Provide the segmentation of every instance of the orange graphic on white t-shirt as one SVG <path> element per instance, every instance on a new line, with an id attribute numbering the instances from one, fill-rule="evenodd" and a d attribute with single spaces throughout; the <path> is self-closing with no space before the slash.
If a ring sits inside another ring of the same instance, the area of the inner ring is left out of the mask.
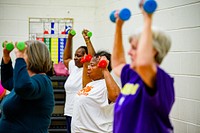
<path id="1" fill-rule="evenodd" d="M 94 87 L 91 86 L 87 86 L 85 87 L 78 92 L 78 95 L 83 95 L 87 96 L 89 91 Z"/>

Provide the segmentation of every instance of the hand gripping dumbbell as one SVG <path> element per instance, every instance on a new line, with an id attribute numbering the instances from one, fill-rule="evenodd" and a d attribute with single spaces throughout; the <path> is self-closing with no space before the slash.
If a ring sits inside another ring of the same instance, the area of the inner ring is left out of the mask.
<path id="1" fill-rule="evenodd" d="M 91 31 L 83 30 L 82 33 L 83 35 L 85 33 L 89 38 L 92 37 L 92 32 Z"/>
<path id="2" fill-rule="evenodd" d="M 69 34 L 74 35 L 72 36 L 76 35 L 76 31 L 72 29 L 69 31 Z"/>
<path id="3" fill-rule="evenodd" d="M 81 58 L 81 62 L 80 60 L 81 63 L 90 62 L 92 58 L 92 55 L 89 54 Z"/>
<path id="4" fill-rule="evenodd" d="M 119 11 L 115 10 L 111 12 L 110 16 L 110 20 L 115 23 L 116 19 L 116 14 L 119 14 L 119 18 L 124 21 L 128 20 L 130 18 L 131 14 L 130 10 L 128 8 L 124 8 Z"/>
<path id="5" fill-rule="evenodd" d="M 14 49 L 14 44 L 11 42 L 7 43 L 5 45 L 6 50 L 11 51 Z M 4 47 L 4 41 L 2 44 L 2 47 Z"/>
<path id="6" fill-rule="evenodd" d="M 155 11 L 157 7 L 157 2 L 154 0 L 141 0 L 139 5 L 140 7 L 143 6 L 144 11 L 149 14 L 152 14 L 154 11 L 155 13 Z"/>
<path id="7" fill-rule="evenodd" d="M 101 68 L 106 68 L 107 64 L 106 60 L 100 60 L 98 64 L 98 67 Z"/>
<path id="8" fill-rule="evenodd" d="M 25 43 L 23 42 L 19 42 L 16 44 L 16 48 L 21 51 L 25 49 Z"/>

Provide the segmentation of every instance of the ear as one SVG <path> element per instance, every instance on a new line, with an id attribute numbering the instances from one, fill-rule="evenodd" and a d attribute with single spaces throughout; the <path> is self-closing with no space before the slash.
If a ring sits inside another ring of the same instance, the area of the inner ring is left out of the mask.
<path id="1" fill-rule="evenodd" d="M 158 52 L 154 47 L 153 49 L 153 55 L 155 58 L 158 54 Z"/>
<path id="2" fill-rule="evenodd" d="M 156 59 L 158 55 L 158 51 L 154 48 L 153 49 L 153 55 L 155 62 L 156 60 Z"/>

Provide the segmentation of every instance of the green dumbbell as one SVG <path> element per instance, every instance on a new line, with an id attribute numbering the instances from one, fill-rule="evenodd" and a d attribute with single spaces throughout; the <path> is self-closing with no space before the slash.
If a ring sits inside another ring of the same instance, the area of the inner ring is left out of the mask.
<path id="1" fill-rule="evenodd" d="M 75 34 L 76 36 L 76 34 L 75 30 L 71 29 L 69 33 L 74 36 Z"/>
<path id="2" fill-rule="evenodd" d="M 5 45 L 6 50 L 11 51 L 14 49 L 14 44 L 11 42 L 5 44 L 6 46 Z M 2 47 L 4 47 L 4 43 L 2 43 Z"/>
<path id="3" fill-rule="evenodd" d="M 17 49 L 21 51 L 25 49 L 25 43 L 23 42 L 18 42 L 16 45 Z"/>
<path id="4" fill-rule="evenodd" d="M 88 37 L 92 37 L 92 32 L 88 31 L 87 34 Z"/>

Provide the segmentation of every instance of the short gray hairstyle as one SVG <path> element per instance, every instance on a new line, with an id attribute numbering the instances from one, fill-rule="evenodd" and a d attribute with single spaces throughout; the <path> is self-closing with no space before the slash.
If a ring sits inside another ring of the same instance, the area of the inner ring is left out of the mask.
<path id="1" fill-rule="evenodd" d="M 154 49 L 158 52 L 157 53 L 155 57 L 155 61 L 159 64 L 161 64 L 164 58 L 170 49 L 171 45 L 171 40 L 169 36 L 163 31 L 157 28 L 153 27 L 152 29 L 153 39 L 153 45 Z M 142 30 L 140 29 L 136 32 L 131 36 L 130 35 L 129 41 L 130 41 L 134 38 L 138 40 L 140 39 L 141 34 Z"/>

